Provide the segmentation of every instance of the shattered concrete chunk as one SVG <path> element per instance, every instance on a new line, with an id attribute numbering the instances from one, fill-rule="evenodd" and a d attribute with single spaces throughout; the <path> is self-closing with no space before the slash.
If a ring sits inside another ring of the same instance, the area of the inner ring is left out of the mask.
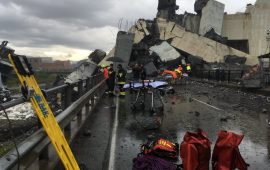
<path id="1" fill-rule="evenodd" d="M 170 44 L 165 41 L 160 44 L 160 45 L 153 46 L 149 49 L 152 51 L 159 55 L 159 56 L 161 60 L 166 62 L 167 61 L 174 60 L 180 57 L 181 56 L 180 53 L 175 50 Z"/>

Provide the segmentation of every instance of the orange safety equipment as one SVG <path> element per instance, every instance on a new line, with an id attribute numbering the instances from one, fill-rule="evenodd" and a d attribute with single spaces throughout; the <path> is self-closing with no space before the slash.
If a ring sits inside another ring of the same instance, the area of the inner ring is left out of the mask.
<path id="1" fill-rule="evenodd" d="M 163 74 L 168 74 L 172 75 L 173 79 L 176 79 L 177 77 L 177 75 L 175 71 L 168 70 L 164 70 Z"/>
<path id="2" fill-rule="evenodd" d="M 177 69 L 180 71 L 183 71 L 183 68 L 180 64 Z"/>
<path id="3" fill-rule="evenodd" d="M 173 143 L 165 139 L 161 138 L 153 142 L 150 142 L 146 144 L 142 145 L 141 149 L 141 153 L 145 155 L 148 154 L 153 154 L 162 158 L 175 159 L 176 159 L 178 154 L 179 144 Z"/>
<path id="4" fill-rule="evenodd" d="M 185 170 L 209 170 L 209 165 L 211 154 L 211 149 L 210 147 L 211 143 L 207 137 L 206 133 L 200 129 L 199 128 L 197 133 L 195 133 L 187 132 L 184 137 L 184 141 L 181 143 L 180 150 L 180 154 L 182 161 L 184 169 Z"/>
<path id="5" fill-rule="evenodd" d="M 107 67 L 106 66 L 103 70 L 103 74 L 105 79 L 107 80 L 109 77 L 109 71 Z"/>
<path id="6" fill-rule="evenodd" d="M 237 169 L 242 170 L 247 170 L 248 165 L 244 160 L 241 155 L 238 147 L 244 137 L 244 135 L 240 135 L 230 132 L 224 131 L 220 131 L 218 134 L 218 138 L 215 145 L 212 157 L 212 164 L 213 170 L 233 170 L 237 168 Z"/>

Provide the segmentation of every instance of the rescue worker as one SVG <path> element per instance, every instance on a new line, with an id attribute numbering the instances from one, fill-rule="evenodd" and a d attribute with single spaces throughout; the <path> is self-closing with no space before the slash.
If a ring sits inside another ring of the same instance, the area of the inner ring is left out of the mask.
<path id="1" fill-rule="evenodd" d="M 183 68 L 180 64 L 177 69 L 173 70 L 178 74 L 179 78 L 182 78 L 183 76 Z"/>
<path id="2" fill-rule="evenodd" d="M 147 75 L 146 70 L 144 67 L 144 65 L 139 66 L 141 67 L 140 78 L 142 81 L 146 80 Z"/>
<path id="3" fill-rule="evenodd" d="M 113 68 L 113 64 L 111 64 L 109 69 L 108 72 L 108 82 L 109 92 L 109 96 L 113 96 L 114 94 L 115 80 L 115 74 L 116 74 Z"/>
<path id="4" fill-rule="evenodd" d="M 102 65 L 103 73 L 104 78 L 106 81 L 106 83 L 109 90 L 109 84 L 108 80 L 109 76 L 108 66 Z"/>
<path id="5" fill-rule="evenodd" d="M 133 78 L 135 81 L 139 80 L 140 76 L 140 70 L 141 72 L 139 64 L 136 63 L 132 68 L 133 76 Z"/>
<path id="6" fill-rule="evenodd" d="M 120 92 L 119 93 L 120 96 L 125 96 L 125 91 L 124 86 L 126 82 L 126 72 L 123 68 L 121 64 L 119 64 L 117 68 L 118 68 L 117 77 L 117 82 L 119 89 Z"/>
<path id="7" fill-rule="evenodd" d="M 168 70 L 164 70 L 162 73 L 162 75 L 164 75 L 168 74 L 172 76 L 172 79 L 171 84 L 174 84 L 176 82 L 177 76 L 176 72 L 174 71 Z"/>
<path id="8" fill-rule="evenodd" d="M 186 73 L 189 75 L 191 72 L 191 66 L 188 62 L 186 65 Z"/>

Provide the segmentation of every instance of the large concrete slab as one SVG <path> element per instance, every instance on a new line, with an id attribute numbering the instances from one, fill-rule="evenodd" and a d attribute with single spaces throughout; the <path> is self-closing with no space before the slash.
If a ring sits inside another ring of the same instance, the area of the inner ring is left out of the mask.
<path id="1" fill-rule="evenodd" d="M 178 25 L 173 22 L 168 23 L 166 20 L 161 19 L 157 19 L 157 29 L 161 31 L 161 37 L 163 33 L 163 31 L 166 36 L 164 36 L 163 40 L 169 40 L 165 38 L 167 37 L 171 39 L 172 39 L 171 44 L 174 47 L 185 52 L 194 56 L 198 56 L 202 57 L 205 61 L 210 62 L 224 62 L 224 56 L 230 55 L 234 55 L 247 58 L 247 60 L 246 64 L 253 65 L 258 63 L 258 62 L 257 58 L 245 53 L 212 40 L 191 32 L 187 31 L 182 27 Z M 168 25 L 174 24 L 173 27 L 172 27 Z"/>

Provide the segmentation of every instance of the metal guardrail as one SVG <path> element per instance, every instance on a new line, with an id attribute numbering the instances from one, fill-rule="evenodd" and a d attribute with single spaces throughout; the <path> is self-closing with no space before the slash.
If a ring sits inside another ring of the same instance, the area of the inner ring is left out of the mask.
<path id="1" fill-rule="evenodd" d="M 85 121 L 93 110 L 101 97 L 104 93 L 105 89 L 105 80 L 103 79 L 103 75 L 97 75 L 73 84 L 67 84 L 52 88 L 44 91 L 46 97 L 49 102 L 57 96 L 61 95 L 61 104 L 64 109 L 61 113 L 56 116 L 56 118 L 68 141 L 71 142 L 83 125 Z M 0 170 L 11 169 L 17 169 L 19 165 L 21 169 L 53 169 L 59 161 L 59 159 L 44 130 L 41 128 L 33 134 L 18 145 L 18 150 L 20 154 L 20 159 L 17 158 L 17 153 L 15 149 L 12 150 L 2 157 L 0 159 Z M 4 104 L 2 106 L 6 109 L 26 101 L 22 98 L 20 98 Z M 77 93 L 74 97 L 73 92 L 73 88 L 77 88 Z M 72 102 L 75 96 L 78 100 Z"/>
<path id="2" fill-rule="evenodd" d="M 225 82 L 237 82 L 242 78 L 244 74 L 244 70 L 197 70 L 192 72 L 192 75 L 198 78 L 210 80 L 220 81 Z"/>
<path id="3" fill-rule="evenodd" d="M 192 73 L 195 77 L 202 79 L 203 79 L 218 81 L 231 83 L 229 82 L 239 82 L 243 76 L 245 72 L 244 70 L 197 70 Z M 268 72 L 264 72 L 262 75 L 262 84 L 265 86 L 269 86 L 270 84 L 270 73 Z"/>

